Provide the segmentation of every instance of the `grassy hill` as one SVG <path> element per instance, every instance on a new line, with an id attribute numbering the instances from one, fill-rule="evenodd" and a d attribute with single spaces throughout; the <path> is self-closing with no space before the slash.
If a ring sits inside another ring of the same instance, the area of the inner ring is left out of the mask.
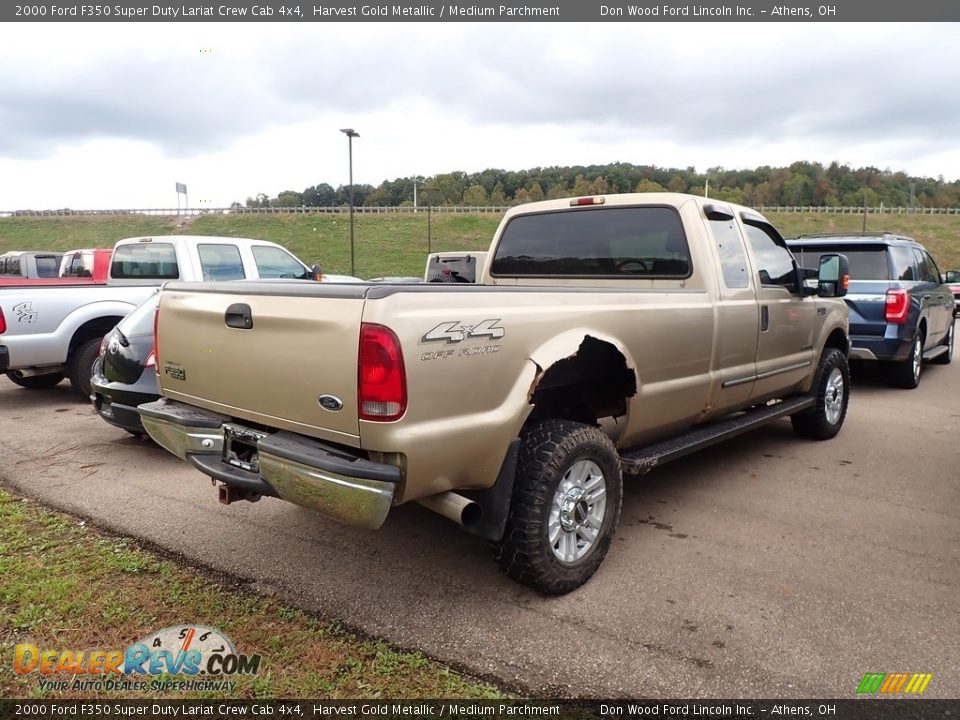
<path id="1" fill-rule="evenodd" d="M 176 218 L 145 216 L 20 217 L 0 218 L 0 251 L 112 246 L 120 238 L 144 235 L 175 234 L 217 235 L 260 238 L 284 245 L 308 263 L 318 262 L 328 273 L 350 273 L 349 226 L 347 214 L 304 215 L 300 214 L 206 215 L 193 218 L 185 227 L 178 227 Z M 363 277 L 422 274 L 427 247 L 427 214 L 355 214 L 356 273 Z M 960 269 L 960 215 L 892 215 L 869 215 L 867 230 L 886 230 L 906 234 L 923 243 L 932 253 L 942 269 Z M 437 251 L 486 249 L 501 216 L 497 214 L 434 213 L 432 219 L 432 250 Z M 815 213 L 767 213 L 767 217 L 786 235 L 823 232 L 861 231 L 862 215 Z"/>

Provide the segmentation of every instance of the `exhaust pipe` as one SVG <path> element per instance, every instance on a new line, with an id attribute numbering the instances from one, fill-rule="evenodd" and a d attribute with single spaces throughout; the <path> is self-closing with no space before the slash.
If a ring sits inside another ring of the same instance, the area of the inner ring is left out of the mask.
<path id="1" fill-rule="evenodd" d="M 421 498 L 417 502 L 460 525 L 468 530 L 477 527 L 482 519 L 483 511 L 479 503 L 456 493 L 449 491 Z"/>
<path id="2" fill-rule="evenodd" d="M 65 366 L 58 366 L 54 367 L 30 368 L 21 369 L 13 371 L 13 375 L 19 379 L 59 373 L 63 372 L 65 370 Z"/>

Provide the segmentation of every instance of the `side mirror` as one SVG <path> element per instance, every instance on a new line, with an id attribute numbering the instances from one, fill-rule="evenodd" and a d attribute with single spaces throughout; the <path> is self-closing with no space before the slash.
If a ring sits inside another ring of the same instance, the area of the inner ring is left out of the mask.
<path id="1" fill-rule="evenodd" d="M 944 273 L 943 282 L 951 284 L 960 283 L 960 271 L 955 270 L 951 270 Z"/>
<path id="2" fill-rule="evenodd" d="M 842 254 L 824 254 L 820 259 L 818 273 L 818 295 L 822 297 L 844 297 L 847 293 L 850 279 L 848 258 Z"/>
<path id="3" fill-rule="evenodd" d="M 314 264 L 311 269 L 311 278 L 320 283 L 323 279 L 323 272 L 321 268 L 318 264 Z"/>

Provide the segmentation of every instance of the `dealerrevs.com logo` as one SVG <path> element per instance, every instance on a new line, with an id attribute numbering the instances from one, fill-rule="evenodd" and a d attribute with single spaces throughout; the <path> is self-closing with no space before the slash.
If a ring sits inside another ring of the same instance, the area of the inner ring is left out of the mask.
<path id="1" fill-rule="evenodd" d="M 241 675 L 256 675 L 261 670 L 262 656 L 258 654 L 248 655 L 238 653 L 229 637 L 217 629 L 198 625 L 183 625 L 165 628 L 149 635 L 123 650 L 96 650 L 42 649 L 28 642 L 15 646 L 13 668 L 16 675 L 38 674 L 40 690 L 63 691 L 163 691 L 232 690 L 236 684 L 229 679 Z M 170 675 L 181 679 L 170 680 Z"/>
<path id="2" fill-rule="evenodd" d="M 933 673 L 866 673 L 860 683 L 856 691 L 858 695 L 920 695 L 925 691 L 933 676 Z"/>

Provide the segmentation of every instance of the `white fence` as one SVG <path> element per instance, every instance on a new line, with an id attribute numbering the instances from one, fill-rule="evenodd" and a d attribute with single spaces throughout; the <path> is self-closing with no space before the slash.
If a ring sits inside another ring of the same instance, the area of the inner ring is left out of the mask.
<path id="1" fill-rule="evenodd" d="M 65 216 L 91 216 L 138 215 L 161 216 L 189 216 L 241 214 L 345 214 L 349 212 L 349 206 L 330 207 L 295 207 L 178 209 L 174 208 L 75 210 L 69 209 L 0 211 L 0 218 L 19 216 L 36 217 Z M 864 207 L 784 206 L 764 206 L 756 208 L 762 212 L 773 213 L 786 212 L 848 214 L 863 215 Z M 960 214 L 960 208 L 884 207 L 866 208 L 867 214 L 902 215 L 906 214 L 949 215 Z M 507 211 L 510 206 L 434 206 L 429 209 L 436 213 L 468 213 L 501 214 Z M 402 214 L 427 213 L 428 207 L 398 206 L 374 207 L 356 206 L 354 212 L 360 214 Z"/>

